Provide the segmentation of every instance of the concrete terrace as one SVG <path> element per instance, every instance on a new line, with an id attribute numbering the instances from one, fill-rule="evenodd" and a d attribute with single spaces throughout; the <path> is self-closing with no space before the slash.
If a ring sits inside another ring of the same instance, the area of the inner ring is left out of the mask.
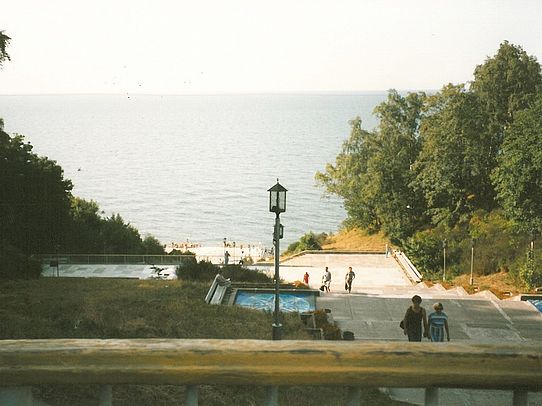
<path id="1" fill-rule="evenodd" d="M 317 254 L 296 257 L 281 267 L 281 277 L 289 281 L 300 280 L 305 271 L 310 272 L 310 287 L 318 289 L 325 265 L 329 267 L 332 273 L 331 292 L 322 294 L 317 300 L 317 309 L 330 309 L 333 320 L 344 331 L 352 331 L 356 340 L 407 341 L 399 324 L 415 293 L 423 298 L 422 304 L 428 312 L 432 311 L 432 303 L 440 301 L 449 317 L 451 341 L 494 344 L 542 342 L 542 314 L 530 303 L 517 300 L 500 300 L 487 290 L 470 296 L 462 287 L 448 290 L 439 284 L 429 287 L 422 283 L 416 284 L 409 279 L 395 260 L 382 254 L 341 255 L 327 254 Z M 479 405 L 503 406 L 512 404 L 512 393 L 508 391 L 441 388 L 439 392 L 439 403 L 448 406 Z M 423 406 L 425 391 L 417 388 L 387 388 L 383 390 L 394 399 Z M 348 266 L 352 266 L 356 276 L 351 295 L 344 291 L 344 277 Z M 532 393 L 528 395 L 529 405 L 542 405 L 542 393 Z M 447 345 L 431 343 L 426 340 L 427 345 Z"/>

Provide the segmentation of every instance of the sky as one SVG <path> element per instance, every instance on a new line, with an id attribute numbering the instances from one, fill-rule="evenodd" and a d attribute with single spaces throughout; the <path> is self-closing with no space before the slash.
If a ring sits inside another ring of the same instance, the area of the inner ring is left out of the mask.
<path id="1" fill-rule="evenodd" d="M 12 38 L 8 51 L 13 61 L 6 61 L 0 73 L 0 94 L 65 94 L 78 93 L 207 94 L 236 93 L 335 92 L 438 89 L 447 83 L 461 83 L 471 80 L 474 67 L 496 53 L 500 43 L 506 40 L 523 47 L 528 54 L 542 60 L 542 2 L 537 0 L 455 0 L 451 1 L 377 0 L 273 0 L 202 0 L 194 1 L 172 0 L 94 0 L 90 2 L 77 0 L 18 0 L 3 3 L 0 9 L 0 29 Z"/>

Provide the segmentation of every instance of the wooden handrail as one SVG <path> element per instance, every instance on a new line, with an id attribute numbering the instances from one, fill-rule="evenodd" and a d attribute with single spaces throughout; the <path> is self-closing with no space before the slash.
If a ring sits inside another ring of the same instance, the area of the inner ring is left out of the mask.
<path id="1" fill-rule="evenodd" d="M 42 339 L 38 340 L 0 340 L 0 386 L 20 386 L 36 384 L 164 384 L 191 385 L 206 384 L 247 385 L 338 385 L 364 387 L 442 387 L 496 389 L 517 389 L 537 391 L 542 389 L 542 344 L 500 345 L 444 343 L 299 341 L 226 340 L 150 339 Z"/>

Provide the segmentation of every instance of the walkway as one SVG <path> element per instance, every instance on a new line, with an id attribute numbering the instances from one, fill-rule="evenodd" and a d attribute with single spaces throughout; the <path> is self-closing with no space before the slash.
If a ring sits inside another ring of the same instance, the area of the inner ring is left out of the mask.
<path id="1" fill-rule="evenodd" d="M 411 286 L 411 283 L 397 263 L 391 256 L 387 257 L 383 254 L 305 254 L 281 263 L 280 272 L 280 277 L 287 281 L 302 280 L 305 272 L 309 272 L 309 286 L 316 289 L 320 287 L 325 267 L 328 266 L 332 275 L 331 292 L 344 292 L 344 279 L 350 265 L 356 275 L 352 288 L 352 292 L 367 292 L 367 289 L 377 289 L 383 286 Z"/>
<path id="2" fill-rule="evenodd" d="M 531 303 L 514 300 L 500 300 L 488 291 L 469 296 L 463 288 L 447 290 L 438 284 L 430 288 L 422 283 L 414 285 L 404 274 L 393 258 L 387 258 L 383 255 L 314 254 L 297 257 L 281 266 L 281 277 L 287 281 L 301 280 L 305 271 L 310 272 L 310 287 L 318 289 L 325 265 L 330 268 L 332 275 L 331 293 L 322 293 L 317 300 L 317 309 L 329 308 L 336 324 L 344 331 L 352 331 L 357 340 L 407 340 L 398 324 L 411 303 L 410 298 L 417 293 L 423 298 L 422 306 L 430 313 L 434 301 L 442 302 L 449 317 L 451 340 L 458 341 L 484 343 L 519 343 L 533 341 L 542 342 L 542 314 Z M 504 406 L 512 404 L 512 393 L 508 391 L 493 391 L 440 389 L 440 404 L 449 406 L 478 405 Z M 414 404 L 424 404 L 424 389 L 411 389 L 391 388 L 385 390 L 392 398 Z M 344 292 L 344 276 L 348 266 L 352 266 L 356 276 L 351 294 Z M 529 404 L 542 405 L 542 393 L 529 393 Z M 430 343 L 426 341 L 427 345 L 441 345 Z"/>

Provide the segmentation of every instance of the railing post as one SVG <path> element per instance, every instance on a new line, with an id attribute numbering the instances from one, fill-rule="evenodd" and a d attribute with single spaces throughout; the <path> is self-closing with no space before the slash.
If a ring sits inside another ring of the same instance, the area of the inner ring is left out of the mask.
<path id="1" fill-rule="evenodd" d="M 112 406 L 112 385 L 100 385 L 99 394 L 99 405 L 102 406 Z"/>
<path id="2" fill-rule="evenodd" d="M 438 388 L 430 387 L 426 388 L 425 389 L 425 403 L 424 401 L 425 406 L 438 406 L 439 401 L 438 400 Z"/>
<path id="3" fill-rule="evenodd" d="M 187 385 L 185 389 L 185 405 L 190 406 L 198 406 L 198 386 L 196 385 Z"/>
<path id="4" fill-rule="evenodd" d="M 347 396 L 347 406 L 359 406 L 361 398 L 361 388 L 357 387 L 348 387 Z"/>
<path id="5" fill-rule="evenodd" d="M 30 387 L 24 387 L 8 387 L 0 388 L 0 405 L 10 405 L 27 406 L 31 406 L 34 404 L 32 395 Z"/>
<path id="6" fill-rule="evenodd" d="M 515 406 L 527 406 L 528 404 L 528 392 L 525 390 L 514 390 L 513 393 L 513 400 L 512 405 Z"/>
<path id="7" fill-rule="evenodd" d="M 265 403 L 266 406 L 278 406 L 278 386 L 269 386 L 268 388 L 267 386 L 267 391 Z"/>

